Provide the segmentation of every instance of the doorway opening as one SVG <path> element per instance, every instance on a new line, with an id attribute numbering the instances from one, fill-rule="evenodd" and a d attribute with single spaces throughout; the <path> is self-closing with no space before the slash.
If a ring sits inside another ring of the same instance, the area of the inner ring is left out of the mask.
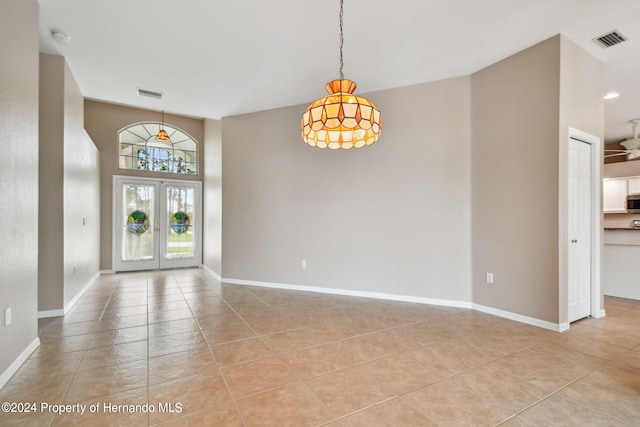
<path id="1" fill-rule="evenodd" d="M 567 180 L 566 215 L 566 232 L 562 240 L 565 246 L 566 274 L 566 304 L 559 316 L 565 319 L 560 330 L 567 330 L 571 322 L 587 317 L 603 317 L 603 313 L 600 288 L 600 229 L 602 225 L 600 207 L 601 188 L 600 175 L 600 164 L 602 160 L 600 138 L 569 127 L 568 133 L 566 173 Z"/>
<path id="2" fill-rule="evenodd" d="M 175 180 L 114 176 L 114 205 L 113 256 L 115 271 L 127 271 L 174 268 L 199 266 L 201 262 L 201 183 L 197 181 Z"/>

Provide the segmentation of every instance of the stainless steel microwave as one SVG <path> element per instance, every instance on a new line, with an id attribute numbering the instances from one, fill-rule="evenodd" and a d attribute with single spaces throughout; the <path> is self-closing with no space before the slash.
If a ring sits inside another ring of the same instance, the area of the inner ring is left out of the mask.
<path id="1" fill-rule="evenodd" d="M 640 213 L 640 195 L 629 195 L 628 197 L 627 195 L 626 209 L 628 213 Z"/>

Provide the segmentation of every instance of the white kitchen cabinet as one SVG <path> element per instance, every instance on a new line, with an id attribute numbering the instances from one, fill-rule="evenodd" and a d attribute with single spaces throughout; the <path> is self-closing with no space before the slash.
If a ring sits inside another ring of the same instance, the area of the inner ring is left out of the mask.
<path id="1" fill-rule="evenodd" d="M 628 190 L 628 194 L 631 195 L 640 195 L 640 177 L 632 177 L 627 179 Z"/>
<path id="2" fill-rule="evenodd" d="M 626 199 L 628 194 L 627 185 L 627 178 L 621 179 L 611 179 L 603 181 L 603 209 L 604 213 L 622 213 L 626 212 Z"/>

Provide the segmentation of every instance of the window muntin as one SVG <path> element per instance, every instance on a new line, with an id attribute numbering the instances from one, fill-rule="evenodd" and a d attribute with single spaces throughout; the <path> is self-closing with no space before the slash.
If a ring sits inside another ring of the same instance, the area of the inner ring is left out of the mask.
<path id="1" fill-rule="evenodd" d="M 133 124 L 118 131 L 119 153 L 119 167 L 123 169 L 180 174 L 197 175 L 197 143 L 192 137 L 182 130 L 166 124 L 162 126 L 171 138 L 171 144 L 155 141 L 155 137 L 162 125 L 158 122 L 147 122 Z"/>

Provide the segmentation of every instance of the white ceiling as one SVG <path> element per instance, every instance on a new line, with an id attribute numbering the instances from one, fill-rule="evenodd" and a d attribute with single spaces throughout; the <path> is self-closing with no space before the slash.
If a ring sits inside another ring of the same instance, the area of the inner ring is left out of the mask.
<path id="1" fill-rule="evenodd" d="M 339 58 L 338 0 L 40 0 L 41 51 L 65 56 L 84 95 L 89 98 L 198 117 L 216 118 L 297 104 L 307 104 L 324 95 L 324 84 L 338 77 Z M 629 120 L 640 115 L 640 0 L 345 0 L 344 11 L 344 76 L 359 83 L 357 93 L 403 86 L 469 74 L 552 36 L 561 33 L 605 63 L 606 85 L 603 92 L 616 91 L 622 94 L 617 100 L 605 101 L 606 141 L 617 141 L 630 136 Z M 615 29 L 630 40 L 605 50 L 590 40 Z M 161 100 L 138 96 L 137 87 L 165 93 Z M 64 30 L 71 39 L 65 44 L 53 40 L 50 35 L 52 29 Z"/>

